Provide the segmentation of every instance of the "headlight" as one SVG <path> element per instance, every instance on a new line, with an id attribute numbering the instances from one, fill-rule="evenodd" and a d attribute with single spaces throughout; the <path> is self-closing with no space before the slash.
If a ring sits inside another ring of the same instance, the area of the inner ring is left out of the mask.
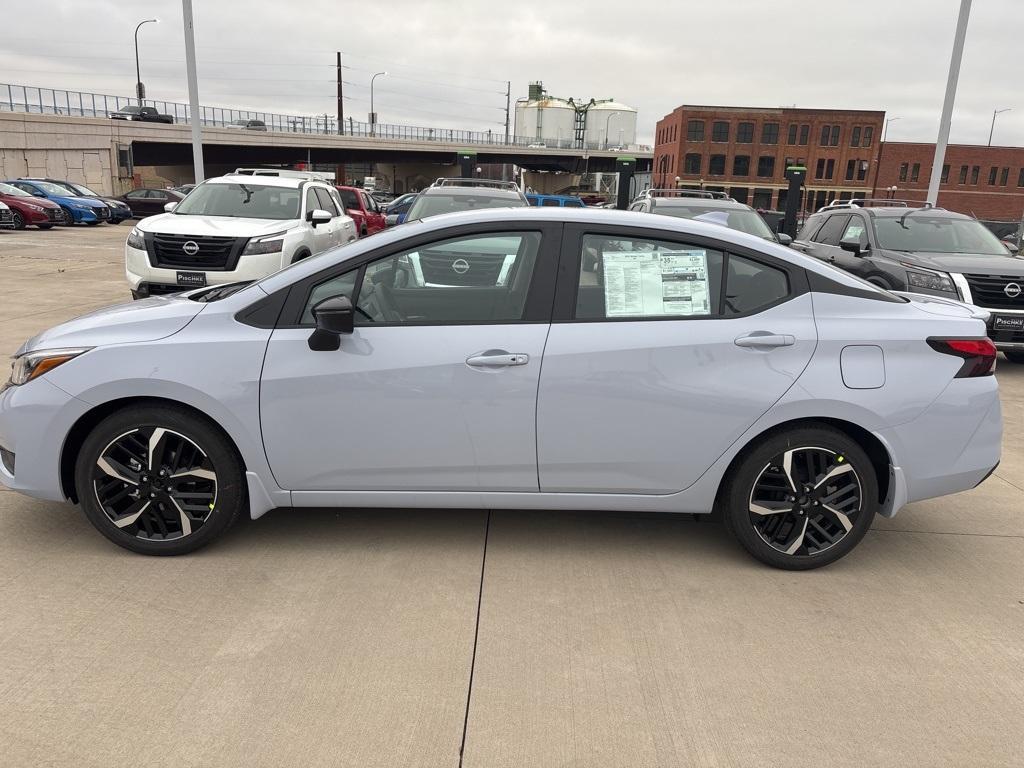
<path id="1" fill-rule="evenodd" d="M 27 353 L 15 358 L 12 364 L 12 372 L 9 382 L 10 386 L 20 386 L 38 377 L 89 350 L 91 348 L 68 348 Z"/>
<path id="2" fill-rule="evenodd" d="M 140 250 L 146 250 L 146 246 L 143 233 L 139 231 L 137 227 L 133 227 L 127 239 L 126 244 L 128 247 Z"/>
<path id="3" fill-rule="evenodd" d="M 44 207 L 29 203 L 23 203 L 24 206 L 30 209 L 39 212 L 45 211 Z"/>
<path id="4" fill-rule="evenodd" d="M 253 255 L 273 253 L 282 251 L 284 239 L 279 237 L 275 239 L 253 240 L 248 243 L 244 250 L 242 255 Z"/>
<path id="5" fill-rule="evenodd" d="M 85 204 L 72 202 L 69 207 L 79 210 L 88 211 L 92 211 L 92 206 Z"/>
<path id="6" fill-rule="evenodd" d="M 956 290 L 950 277 L 943 274 L 919 272 L 908 270 L 908 282 L 909 286 L 942 292 L 946 292 L 956 294 Z"/>

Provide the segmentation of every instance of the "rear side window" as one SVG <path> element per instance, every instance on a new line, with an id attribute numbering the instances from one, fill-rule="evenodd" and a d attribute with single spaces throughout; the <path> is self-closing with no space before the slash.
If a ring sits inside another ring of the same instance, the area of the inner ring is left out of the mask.
<path id="1" fill-rule="evenodd" d="M 728 260 L 725 295 L 723 302 L 723 315 L 728 316 L 752 313 L 781 301 L 789 294 L 789 284 L 788 277 L 784 271 L 740 256 L 729 254 Z"/>
<path id="2" fill-rule="evenodd" d="M 825 217 L 820 214 L 814 214 L 806 219 L 798 234 L 796 239 L 805 241 L 810 240 L 814 233 L 822 223 Z"/>
<path id="3" fill-rule="evenodd" d="M 541 200 L 540 204 L 542 207 L 547 206 L 559 207 L 560 205 L 559 200 L 552 198 L 545 198 Z"/>
<path id="4" fill-rule="evenodd" d="M 843 215 L 834 215 L 829 217 L 825 223 L 812 239 L 815 242 L 827 245 L 838 246 L 842 235 L 850 218 L 849 214 Z"/>

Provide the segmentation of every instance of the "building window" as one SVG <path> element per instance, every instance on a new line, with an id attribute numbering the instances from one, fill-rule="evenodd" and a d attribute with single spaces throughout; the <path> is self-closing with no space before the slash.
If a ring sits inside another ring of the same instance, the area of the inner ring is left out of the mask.
<path id="1" fill-rule="evenodd" d="M 800 134 L 799 145 L 807 145 L 809 140 L 809 135 L 810 125 L 806 124 L 800 126 Z"/>
<path id="2" fill-rule="evenodd" d="M 761 143 L 774 145 L 778 143 L 779 135 L 779 123 L 764 123 L 762 127 L 762 132 Z"/>
<path id="3" fill-rule="evenodd" d="M 1001 172 L 1000 179 L 1000 186 L 1007 186 L 1008 182 L 1009 172 L 1009 167 L 1004 167 Z"/>
<path id="4" fill-rule="evenodd" d="M 831 127 L 828 125 L 823 125 L 821 129 L 820 140 L 820 146 L 828 146 L 829 142 Z"/>
<path id="5" fill-rule="evenodd" d="M 910 182 L 918 182 L 920 174 L 920 163 L 914 163 L 911 170 L 911 175 Z"/>
<path id="6" fill-rule="evenodd" d="M 940 180 L 941 183 L 947 183 L 949 175 L 950 169 L 950 164 L 943 164 Z"/>
<path id="7" fill-rule="evenodd" d="M 815 179 L 821 179 L 824 177 L 825 159 L 818 159 L 816 164 L 815 173 Z"/>
<path id="8" fill-rule="evenodd" d="M 907 180 L 909 165 L 908 163 L 902 163 L 899 168 L 899 181 L 906 182 Z"/>
<path id="9" fill-rule="evenodd" d="M 1024 187 L 1024 168 L 1020 168 L 1017 185 L 1019 187 Z"/>
<path id="10" fill-rule="evenodd" d="M 725 168 L 726 156 L 719 154 L 717 155 L 711 155 L 709 159 L 709 175 L 725 175 Z"/>
<path id="11" fill-rule="evenodd" d="M 834 125 L 831 129 L 831 135 L 830 146 L 838 146 L 840 141 L 840 135 L 841 131 L 839 125 Z"/>
<path id="12" fill-rule="evenodd" d="M 790 124 L 788 128 L 787 145 L 796 145 L 797 139 L 798 125 L 794 124 Z"/>
<path id="13" fill-rule="evenodd" d="M 788 200 L 788 189 L 780 189 L 778 192 L 777 210 L 783 210 L 786 208 Z"/>
<path id="14" fill-rule="evenodd" d="M 859 160 L 858 165 L 857 180 L 862 181 L 866 180 L 867 173 L 869 166 L 869 161 L 863 160 Z"/>
<path id="15" fill-rule="evenodd" d="M 735 176 L 749 176 L 750 168 L 750 157 L 746 155 L 737 155 L 734 157 L 733 174 Z"/>
<path id="16" fill-rule="evenodd" d="M 861 140 L 861 127 L 857 126 L 852 129 L 851 138 L 851 147 L 859 147 Z"/>
<path id="17" fill-rule="evenodd" d="M 980 166 L 972 166 L 971 173 L 971 185 L 977 185 L 978 183 L 980 172 Z"/>
<path id="18" fill-rule="evenodd" d="M 750 122 L 739 122 L 737 130 L 737 143 L 743 143 L 748 144 L 753 142 L 754 130 L 754 123 Z"/>
<path id="19" fill-rule="evenodd" d="M 825 177 L 830 180 L 834 178 L 835 163 L 835 159 L 827 159 L 826 166 Z"/>
<path id="20" fill-rule="evenodd" d="M 712 129 L 712 141 L 717 142 L 729 142 L 729 123 L 724 121 L 714 121 Z"/>
<path id="21" fill-rule="evenodd" d="M 689 174 L 697 174 L 701 173 L 702 157 L 699 153 L 689 153 L 685 155 L 684 162 L 684 173 Z"/>
<path id="22" fill-rule="evenodd" d="M 771 209 L 773 190 L 769 189 L 757 188 L 754 191 L 752 202 L 752 206 L 756 209 L 766 210 Z"/>
<path id="23" fill-rule="evenodd" d="M 857 161 L 853 159 L 847 161 L 845 180 L 853 180 L 856 170 Z"/>
<path id="24" fill-rule="evenodd" d="M 691 120 L 688 122 L 687 141 L 699 142 L 704 141 L 705 129 L 705 123 L 701 120 Z"/>
<path id="25" fill-rule="evenodd" d="M 863 132 L 862 147 L 870 147 L 872 143 L 873 135 L 873 126 L 866 126 Z"/>
<path id="26" fill-rule="evenodd" d="M 761 156 L 758 160 L 757 176 L 761 178 L 770 178 L 774 176 L 775 162 L 775 156 Z"/>
<path id="27" fill-rule="evenodd" d="M 968 175 L 968 165 L 961 165 L 959 173 L 959 184 L 966 184 Z"/>
<path id="28" fill-rule="evenodd" d="M 989 185 L 995 185 L 998 171 L 997 167 L 994 166 L 990 168 L 990 172 L 988 181 Z"/>
<path id="29" fill-rule="evenodd" d="M 747 203 L 749 191 L 747 187 L 731 187 L 729 190 L 729 195 L 735 200 L 740 203 Z"/>

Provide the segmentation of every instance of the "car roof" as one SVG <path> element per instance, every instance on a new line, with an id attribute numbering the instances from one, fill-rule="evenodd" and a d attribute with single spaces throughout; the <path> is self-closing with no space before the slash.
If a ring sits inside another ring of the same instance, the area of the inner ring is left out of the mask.
<path id="1" fill-rule="evenodd" d="M 317 179 L 299 178 L 287 176 L 255 175 L 243 174 L 228 174 L 223 176 L 208 179 L 203 183 L 238 184 L 268 186 L 275 186 L 296 189 L 307 183 L 316 182 L 328 186 L 327 182 Z"/>
<path id="2" fill-rule="evenodd" d="M 753 210 L 750 206 L 732 199 L 689 197 L 669 198 L 651 197 L 652 208 L 669 207 L 704 208 L 711 210 L 741 209 L 748 210 Z"/>
<path id="3" fill-rule="evenodd" d="M 940 208 L 889 207 L 868 207 L 862 208 L 855 206 L 856 209 L 865 211 L 871 215 L 878 217 L 901 217 L 908 214 L 915 215 L 919 215 L 925 213 L 930 216 L 970 220 L 973 218 L 964 214 Z M 841 208 L 837 210 L 845 210 Z"/>
<path id="4" fill-rule="evenodd" d="M 487 197 L 499 199 L 522 200 L 522 194 L 516 191 L 491 187 L 471 186 L 451 186 L 432 186 L 423 190 L 420 194 L 434 196 L 456 196 L 479 197 Z"/>

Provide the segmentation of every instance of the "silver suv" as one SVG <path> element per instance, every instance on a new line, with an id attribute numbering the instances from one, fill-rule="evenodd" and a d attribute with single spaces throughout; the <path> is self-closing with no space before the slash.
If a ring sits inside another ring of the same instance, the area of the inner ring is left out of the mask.
<path id="1" fill-rule="evenodd" d="M 679 189 L 646 189 L 631 204 L 628 210 L 685 218 L 717 224 L 785 245 L 791 243 L 789 235 L 773 232 L 758 212 L 748 205 L 741 203 L 721 192 Z"/>

